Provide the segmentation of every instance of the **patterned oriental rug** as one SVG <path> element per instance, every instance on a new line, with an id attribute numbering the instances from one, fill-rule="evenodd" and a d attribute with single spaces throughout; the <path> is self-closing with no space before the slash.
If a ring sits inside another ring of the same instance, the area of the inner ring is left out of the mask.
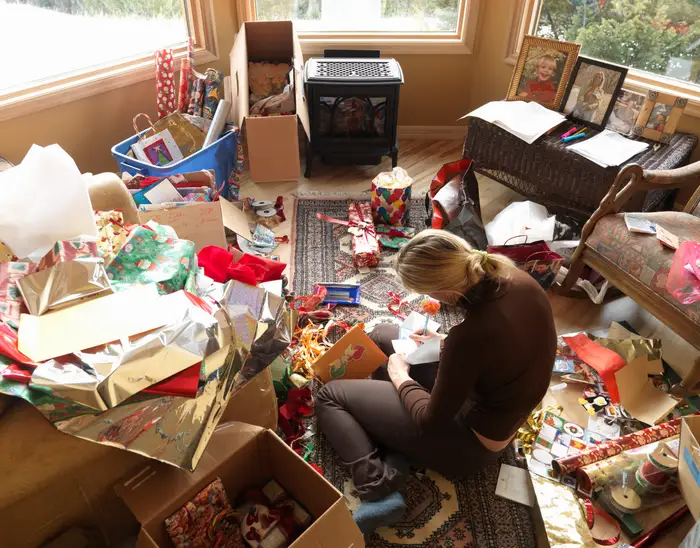
<path id="1" fill-rule="evenodd" d="M 528 508 L 494 495 L 500 463 L 469 479 L 447 478 L 430 470 L 413 473 L 403 492 L 408 505 L 408 511 L 400 523 L 393 527 L 377 530 L 368 541 L 368 548 L 444 547 L 449 548 L 527 548 L 536 546 L 534 527 Z M 326 199 L 319 197 L 297 199 L 293 232 L 293 288 L 297 295 L 310 293 L 315 282 L 330 282 L 361 283 L 361 305 L 356 307 L 336 307 L 336 318 L 348 321 L 363 321 L 368 328 L 382 321 L 401 323 L 400 319 L 392 315 L 387 308 L 388 292 L 392 291 L 405 298 L 408 294 L 394 276 L 392 260 L 395 251 L 383 248 L 380 266 L 365 274 L 360 274 L 352 263 L 351 238 L 345 227 L 317 220 L 317 211 L 338 219 L 347 219 L 347 208 L 352 198 L 369 201 L 369 194 L 362 197 L 350 195 L 344 199 Z M 349 474 L 325 438 L 317 430 L 311 460 L 321 466 L 327 479 L 343 492 L 352 511 L 360 504 Z M 413 199 L 411 206 L 411 227 L 424 228 L 426 218 L 422 199 Z M 443 308 L 438 318 L 444 330 L 460 321 L 457 310 Z M 503 456 L 502 463 L 517 465 L 511 450 Z M 413 307 L 417 307 L 418 295 L 408 296 Z"/>

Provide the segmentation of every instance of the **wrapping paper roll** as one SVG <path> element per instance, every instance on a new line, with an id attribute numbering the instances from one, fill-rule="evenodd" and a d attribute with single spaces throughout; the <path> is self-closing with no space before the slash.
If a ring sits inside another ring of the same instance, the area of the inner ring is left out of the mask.
<path id="1" fill-rule="evenodd" d="M 661 441 L 657 441 L 642 446 L 626 450 L 609 458 L 579 468 L 576 473 L 579 493 L 585 496 L 590 496 L 595 489 L 603 488 L 612 482 L 619 481 L 623 473 L 627 473 L 630 478 L 634 478 L 636 471 L 646 463 L 649 457 L 657 448 Z M 673 438 L 667 438 L 663 441 L 669 441 L 678 437 L 674 436 Z"/>
<path id="2" fill-rule="evenodd" d="M 552 466 L 556 473 L 566 474 L 588 465 L 601 461 L 622 453 L 628 450 L 637 448 L 660 440 L 679 435 L 681 426 L 681 418 L 672 421 L 647 428 L 595 446 L 577 455 L 569 456 L 553 461 Z"/>

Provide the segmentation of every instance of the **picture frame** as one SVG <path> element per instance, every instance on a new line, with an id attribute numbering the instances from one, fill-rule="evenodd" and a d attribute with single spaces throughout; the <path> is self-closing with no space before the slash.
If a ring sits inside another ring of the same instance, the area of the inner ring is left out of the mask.
<path id="1" fill-rule="evenodd" d="M 599 130 L 604 129 L 615 106 L 616 101 L 628 71 L 627 67 L 601 61 L 579 55 L 568 84 L 563 103 L 562 110 L 572 121 L 584 124 L 589 127 Z"/>
<path id="2" fill-rule="evenodd" d="M 633 130 L 633 135 L 667 144 L 675 132 L 679 121 L 689 101 L 685 98 L 650 90 L 640 112 Z"/>
<path id="3" fill-rule="evenodd" d="M 633 135 L 634 128 L 647 96 L 646 92 L 642 93 L 623 88 L 619 92 L 612 111 L 607 123 L 606 128 L 626 136 Z"/>
<path id="4" fill-rule="evenodd" d="M 528 35 L 524 37 L 519 56 L 513 73 L 506 100 L 534 101 L 548 108 L 559 111 L 562 103 L 572 71 L 575 65 L 581 46 L 578 44 L 536 37 Z"/>

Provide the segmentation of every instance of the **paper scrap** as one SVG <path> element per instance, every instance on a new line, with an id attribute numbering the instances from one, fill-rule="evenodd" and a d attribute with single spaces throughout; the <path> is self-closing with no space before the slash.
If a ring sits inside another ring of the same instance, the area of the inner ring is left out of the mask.
<path id="1" fill-rule="evenodd" d="M 661 243 L 674 250 L 677 250 L 680 245 L 679 237 L 677 236 L 661 226 L 657 224 L 657 233 L 656 231 L 657 238 Z"/>
<path id="2" fill-rule="evenodd" d="M 399 339 L 407 339 L 412 334 L 417 331 L 421 331 L 424 329 L 425 325 L 426 316 L 414 311 L 409 314 L 409 315 L 399 327 Z M 430 319 L 428 323 L 428 330 L 431 331 L 438 332 L 440 328 L 440 324 L 436 321 Z"/>
<path id="3" fill-rule="evenodd" d="M 411 365 L 415 365 L 438 362 L 440 357 L 441 339 L 437 337 L 431 339 L 424 343 L 419 345 L 410 339 L 399 339 L 392 342 L 395 352 L 405 355 L 407 362 Z"/>
<path id="4" fill-rule="evenodd" d="M 20 319 L 18 337 L 18 349 L 33 361 L 38 362 L 86 349 L 148 331 L 168 324 L 172 317 L 172 312 L 167 300 L 160 297 L 155 284 L 148 284 L 86 302 L 40 316 L 21 314 Z"/>
<path id="5" fill-rule="evenodd" d="M 159 204 L 171 202 L 185 202 L 184 198 L 167 178 L 166 178 L 154 186 L 144 193 L 145 198 L 152 204 Z"/>
<path id="6" fill-rule="evenodd" d="M 36 262 L 58 241 L 69 240 L 82 235 L 90 236 L 97 240 L 97 230 L 86 182 L 72 158 L 56 144 L 46 147 L 33 145 L 19 165 L 0 173 L 0 186 L 3 190 L 3 196 L 0 202 L 0 238 L 20 259 L 29 258 Z"/>
<path id="7" fill-rule="evenodd" d="M 533 508 L 536 502 L 536 497 L 529 472 L 525 469 L 505 464 L 501 464 L 500 472 L 498 478 L 495 493 L 496 495 Z"/>
<path id="8" fill-rule="evenodd" d="M 648 378 L 645 368 L 641 366 L 635 360 L 614 373 L 619 391 L 620 403 L 629 414 L 648 425 L 654 425 L 666 417 L 679 402 L 655 387 Z"/>

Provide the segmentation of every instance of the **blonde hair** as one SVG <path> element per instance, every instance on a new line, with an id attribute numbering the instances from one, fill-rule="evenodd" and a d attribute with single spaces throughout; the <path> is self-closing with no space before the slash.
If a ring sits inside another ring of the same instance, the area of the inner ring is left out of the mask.
<path id="1" fill-rule="evenodd" d="M 539 58 L 536 64 L 537 68 L 538 67 L 545 61 L 549 62 L 553 65 L 553 69 L 556 70 L 558 61 L 556 57 L 550 54 L 545 54 Z"/>
<path id="2" fill-rule="evenodd" d="M 425 294 L 441 291 L 453 291 L 457 293 L 463 293 L 484 279 L 491 279 L 499 283 L 509 278 L 515 265 L 511 260 L 504 256 L 473 249 L 466 241 L 447 231 L 428 229 L 419 233 L 400 250 L 395 261 L 395 268 L 401 281 L 406 288 L 417 293 Z"/>

